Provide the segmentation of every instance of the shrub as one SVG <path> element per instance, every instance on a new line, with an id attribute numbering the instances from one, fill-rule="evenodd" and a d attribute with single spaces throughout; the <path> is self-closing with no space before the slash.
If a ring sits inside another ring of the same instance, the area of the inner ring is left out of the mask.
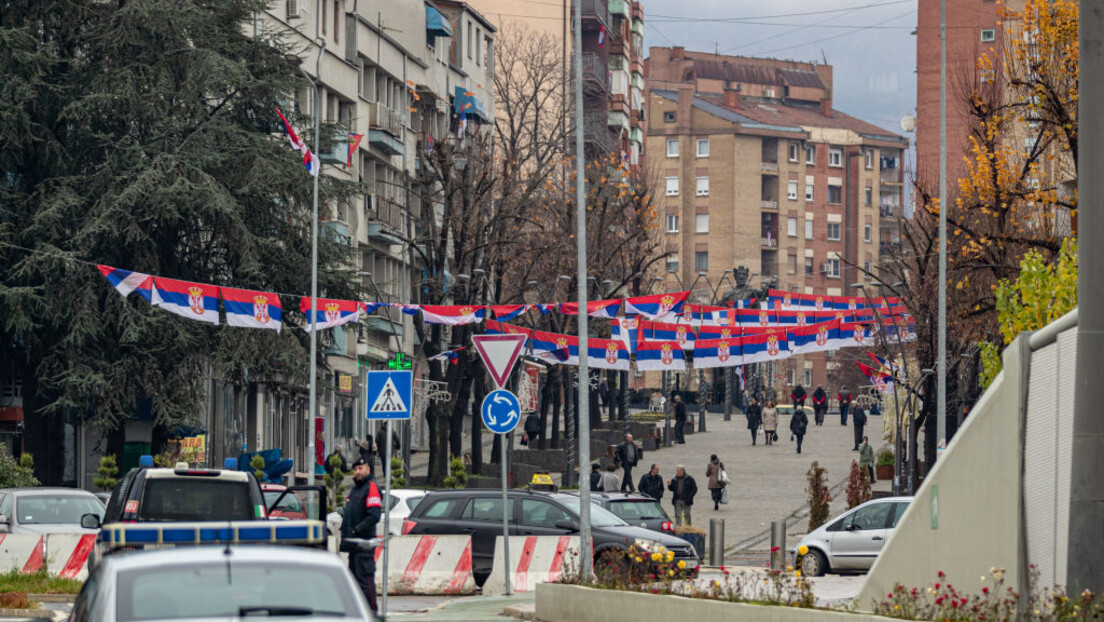
<path id="1" fill-rule="evenodd" d="M 331 467 L 332 474 L 328 471 L 324 477 L 324 482 L 329 499 L 330 507 L 334 508 L 343 506 L 345 501 L 345 493 L 343 483 L 345 477 L 349 474 L 341 469 L 341 457 L 335 453 L 330 455 L 327 465 Z"/>
<path id="2" fill-rule="evenodd" d="M 850 474 L 846 492 L 847 498 L 847 509 L 851 509 L 868 501 L 872 498 L 870 477 L 868 471 L 860 467 L 856 461 L 852 461 Z"/>
<path id="3" fill-rule="evenodd" d="M 876 461 L 876 466 L 895 466 L 895 456 L 893 451 L 887 448 L 882 450 L 877 454 Z"/>
<path id="4" fill-rule="evenodd" d="M 468 481 L 468 475 L 464 463 L 462 459 L 454 456 L 450 459 L 449 466 L 450 474 L 444 478 L 443 484 L 446 488 L 453 489 L 461 489 L 466 488 Z"/>
<path id="5" fill-rule="evenodd" d="M 5 447 L 0 446 L 0 488 L 19 487 L 30 487 L 39 486 L 40 482 L 36 479 L 33 473 L 33 458 L 31 454 L 27 453 L 22 454 L 18 462 L 10 455 Z"/>
<path id="6" fill-rule="evenodd" d="M 829 504 L 832 499 L 826 481 L 826 470 L 814 461 L 807 473 L 807 489 L 809 504 L 809 521 L 808 528 L 810 532 L 827 522 L 829 515 Z"/>
<path id="7" fill-rule="evenodd" d="M 397 489 L 405 488 L 407 482 L 405 478 L 404 468 L 402 460 L 397 457 L 392 457 L 391 462 L 391 487 Z"/>
<path id="8" fill-rule="evenodd" d="M 94 478 L 93 483 L 96 488 L 101 491 L 112 491 L 115 487 L 117 483 L 117 477 L 119 470 L 116 457 L 113 455 L 106 455 L 101 457 L 97 471 L 98 477 Z"/>
<path id="9" fill-rule="evenodd" d="M 253 470 L 253 474 L 258 482 L 264 482 L 267 477 L 265 470 L 266 463 L 263 457 L 259 454 L 255 454 L 250 461 L 250 466 Z"/>

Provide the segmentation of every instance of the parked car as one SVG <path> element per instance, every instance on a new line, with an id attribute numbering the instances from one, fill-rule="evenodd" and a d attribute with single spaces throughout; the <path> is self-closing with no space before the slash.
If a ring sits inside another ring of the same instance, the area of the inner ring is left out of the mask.
<path id="1" fill-rule="evenodd" d="M 473 570 L 477 583 L 482 584 L 492 569 L 497 537 L 502 535 L 503 498 L 499 490 L 444 490 L 429 493 L 417 506 L 403 526 L 403 534 L 472 535 Z M 580 498 L 574 494 L 516 490 L 509 490 L 508 495 L 511 512 L 510 535 L 557 536 L 576 534 L 579 528 Z M 660 532 L 631 525 L 594 502 L 590 512 L 594 558 L 609 550 L 627 550 L 632 547 L 647 551 L 661 546 L 674 553 L 676 562 L 685 561 L 687 566 L 694 568 L 700 563 L 696 553 L 688 541 Z"/>
<path id="2" fill-rule="evenodd" d="M 865 571 L 871 568 L 911 501 L 912 497 L 890 497 L 870 501 L 850 510 L 842 515 L 808 534 L 798 542 L 793 551 L 795 561 L 799 557 L 798 552 L 802 546 L 808 546 L 808 553 L 801 559 L 800 568 L 805 576 L 819 576 L 829 572 Z"/>
<path id="3" fill-rule="evenodd" d="M 80 489 L 68 488 L 11 488 L 0 490 L 0 533 L 18 534 L 22 533 L 45 534 L 70 533 L 96 533 L 96 531 L 82 528 L 81 519 L 84 514 L 95 514 L 102 517 L 105 510 L 104 506 L 94 494 Z"/>
<path id="4" fill-rule="evenodd" d="M 659 502 L 649 496 L 640 493 L 602 492 L 591 492 L 592 501 L 620 518 L 630 525 L 635 525 L 643 528 L 668 534 L 674 536 L 674 527 L 672 521 Z"/>
<path id="5" fill-rule="evenodd" d="M 297 494 L 284 494 L 287 489 L 286 485 L 265 483 L 260 485 L 264 498 L 265 504 L 268 509 L 269 518 L 298 519 L 308 519 L 307 511 Z"/>
<path id="6" fill-rule="evenodd" d="M 390 491 L 390 522 L 389 527 L 391 535 L 401 535 L 403 522 L 429 492 L 425 490 L 411 489 L 396 489 Z M 338 533 L 342 524 L 343 508 L 338 508 L 327 516 L 327 523 L 332 533 Z M 382 517 L 377 527 L 378 536 L 385 526 Z"/>

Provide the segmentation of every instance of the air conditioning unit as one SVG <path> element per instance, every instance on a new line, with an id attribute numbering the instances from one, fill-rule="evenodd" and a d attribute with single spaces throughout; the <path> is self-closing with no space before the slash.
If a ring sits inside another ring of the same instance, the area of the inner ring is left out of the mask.
<path id="1" fill-rule="evenodd" d="M 286 0 L 287 19 L 296 19 L 302 17 L 307 11 L 307 2 L 300 0 Z"/>

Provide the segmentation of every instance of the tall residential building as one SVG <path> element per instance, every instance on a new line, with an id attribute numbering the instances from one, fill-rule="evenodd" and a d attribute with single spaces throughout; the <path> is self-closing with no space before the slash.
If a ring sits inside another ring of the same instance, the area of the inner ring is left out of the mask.
<path id="1" fill-rule="evenodd" d="M 900 214 L 903 190 L 902 159 L 906 139 L 832 108 L 832 68 L 825 65 L 729 56 L 652 47 L 647 62 L 648 105 L 647 146 L 650 164 L 663 179 L 664 196 L 661 209 L 667 240 L 666 286 L 669 291 L 693 286 L 695 300 L 711 303 L 709 284 L 721 292 L 732 286 L 731 276 L 737 266 L 746 266 L 755 276 L 752 282 L 777 282 L 777 288 L 801 293 L 862 296 L 848 285 L 868 279 L 858 267 L 877 273 L 877 262 L 900 248 L 896 216 Z M 837 388 L 837 363 L 822 354 L 791 358 L 774 374 L 776 387 L 824 384 L 829 391 Z"/>

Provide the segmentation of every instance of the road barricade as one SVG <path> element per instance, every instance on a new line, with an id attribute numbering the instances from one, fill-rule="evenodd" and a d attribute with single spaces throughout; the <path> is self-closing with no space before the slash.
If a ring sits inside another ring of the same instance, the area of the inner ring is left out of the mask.
<path id="1" fill-rule="evenodd" d="M 88 565 L 89 557 L 95 546 L 97 538 L 96 534 L 53 534 L 46 536 L 45 553 L 46 568 L 49 575 L 69 579 L 85 580 L 88 576 Z"/>
<path id="2" fill-rule="evenodd" d="M 470 536 L 403 535 L 390 537 L 387 544 L 389 548 L 388 569 L 388 593 L 394 595 L 408 594 L 427 595 L 452 595 L 475 594 L 476 586 L 472 568 L 472 548 Z M 382 547 L 375 549 L 377 571 L 376 588 L 382 590 L 382 583 L 378 573 L 382 572 Z"/>
<path id="3" fill-rule="evenodd" d="M 565 571 L 578 566 L 579 538 L 571 536 L 511 536 L 510 541 L 511 571 L 512 587 L 514 592 L 525 592 L 534 591 L 536 583 L 557 581 Z M 503 537 L 499 536 L 496 540 L 495 554 L 492 571 L 483 587 L 483 594 L 502 594 L 505 590 L 505 562 L 503 556 Z"/>
<path id="4" fill-rule="evenodd" d="M 44 541 L 43 536 L 35 534 L 0 534 L 0 573 L 19 571 L 25 574 L 37 573 L 44 568 Z"/>

